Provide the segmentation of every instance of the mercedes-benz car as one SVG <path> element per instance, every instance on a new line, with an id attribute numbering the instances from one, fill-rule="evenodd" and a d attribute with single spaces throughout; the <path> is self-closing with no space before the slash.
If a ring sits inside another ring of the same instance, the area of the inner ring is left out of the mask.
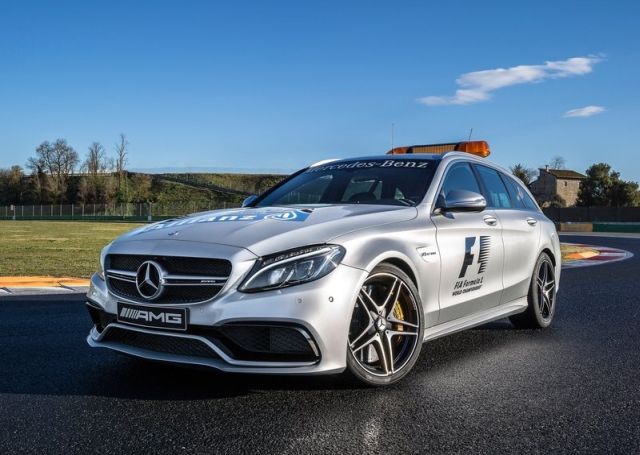
<path id="1" fill-rule="evenodd" d="M 561 261 L 559 242 L 554 224 L 545 217 L 525 186 L 504 169 L 486 160 L 488 145 L 483 141 L 395 148 L 385 155 L 324 161 L 298 171 L 264 193 L 247 199 L 242 208 L 212 211 L 149 224 L 121 236 L 103 249 L 100 259 L 101 268 L 92 278 L 86 304 L 94 324 L 87 339 L 89 344 L 148 359 L 209 367 L 229 372 L 300 375 L 344 373 L 368 385 L 385 385 L 399 380 L 411 370 L 425 341 L 506 317 L 518 328 L 544 328 L 551 324 L 555 311 Z"/>

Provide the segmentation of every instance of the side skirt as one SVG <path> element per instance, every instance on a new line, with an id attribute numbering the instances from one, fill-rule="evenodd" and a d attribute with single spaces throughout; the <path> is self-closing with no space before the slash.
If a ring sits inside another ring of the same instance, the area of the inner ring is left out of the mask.
<path id="1" fill-rule="evenodd" d="M 510 316 L 525 311 L 528 305 L 526 297 L 521 298 L 496 307 L 451 321 L 425 329 L 424 341 L 428 341 L 474 327 Z"/>

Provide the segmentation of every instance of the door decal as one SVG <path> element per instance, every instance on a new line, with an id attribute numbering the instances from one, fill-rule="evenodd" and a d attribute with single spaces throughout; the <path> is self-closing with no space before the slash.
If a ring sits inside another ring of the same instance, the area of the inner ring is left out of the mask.
<path id="1" fill-rule="evenodd" d="M 455 284 L 452 295 L 454 296 L 478 290 L 482 287 L 483 279 L 482 275 L 486 269 L 490 254 L 490 236 L 474 236 L 465 238 L 465 252 L 461 268 L 458 279 Z M 474 277 L 466 278 L 469 269 L 473 274 L 473 270 L 477 270 Z M 473 266 L 477 256 L 477 269 Z M 477 251 L 473 248 L 478 244 Z"/>

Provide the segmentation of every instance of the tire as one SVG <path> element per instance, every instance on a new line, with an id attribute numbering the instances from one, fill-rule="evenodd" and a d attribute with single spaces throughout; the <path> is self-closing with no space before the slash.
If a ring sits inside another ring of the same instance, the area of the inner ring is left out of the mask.
<path id="1" fill-rule="evenodd" d="M 556 291 L 555 268 L 551 259 L 548 254 L 542 253 L 536 262 L 532 276 L 529 290 L 527 298 L 528 306 L 524 312 L 510 317 L 509 319 L 516 328 L 529 329 L 534 329 L 545 328 L 551 325 L 555 313 L 556 305 Z"/>
<path id="2" fill-rule="evenodd" d="M 424 327 L 424 314 L 417 288 L 407 274 L 397 267 L 389 264 L 381 264 L 373 269 L 365 281 L 354 304 L 348 337 L 346 374 L 359 383 L 369 386 L 380 386 L 392 384 L 400 380 L 411 370 L 419 355 L 423 341 Z"/>

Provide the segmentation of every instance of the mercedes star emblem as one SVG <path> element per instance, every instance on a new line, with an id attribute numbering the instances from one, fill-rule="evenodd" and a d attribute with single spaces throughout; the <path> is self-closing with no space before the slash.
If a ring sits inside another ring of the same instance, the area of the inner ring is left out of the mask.
<path id="1" fill-rule="evenodd" d="M 139 294 L 144 298 L 148 300 L 153 300 L 158 298 L 164 292 L 163 281 L 164 273 L 162 267 L 157 263 L 153 261 L 146 261 L 138 268 L 136 276 L 136 286 Z"/>

